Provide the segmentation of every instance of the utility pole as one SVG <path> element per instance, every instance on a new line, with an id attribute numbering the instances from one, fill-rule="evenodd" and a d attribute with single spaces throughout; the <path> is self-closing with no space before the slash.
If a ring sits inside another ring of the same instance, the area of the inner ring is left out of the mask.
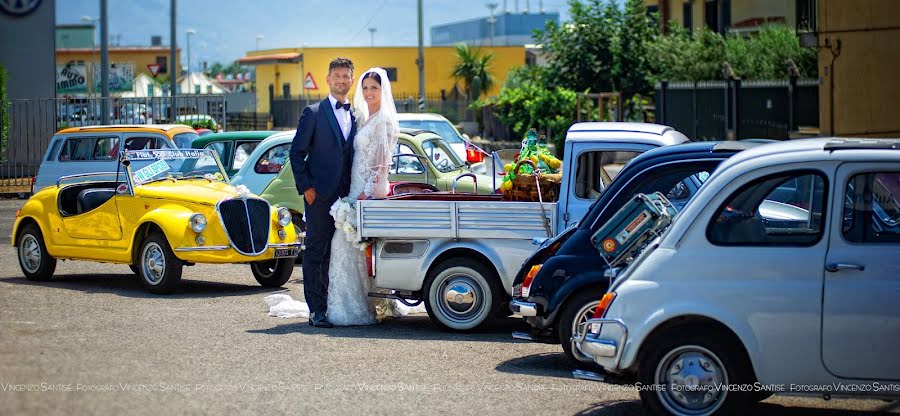
<path id="1" fill-rule="evenodd" d="M 110 114 L 109 110 L 109 62 L 108 39 L 108 13 L 107 0 L 100 0 L 101 38 L 101 89 L 102 93 L 101 106 L 101 120 L 104 125 L 109 124 L 109 118 Z"/>
<path id="2" fill-rule="evenodd" d="M 494 14 L 494 10 L 498 7 L 498 3 L 489 3 L 485 6 L 490 9 L 490 15 L 487 20 L 489 28 L 489 32 L 490 46 L 493 47 L 494 45 L 494 28 L 496 20 Z"/>
<path id="3" fill-rule="evenodd" d="M 176 0 L 170 0 L 171 4 L 170 31 L 170 61 L 167 69 L 168 69 L 170 80 L 170 93 L 171 95 L 170 111 L 169 119 L 173 123 L 177 115 L 176 112 L 176 99 L 177 91 L 176 87 L 177 83 L 177 74 L 180 69 L 176 63 L 177 34 L 176 31 Z"/>
<path id="4" fill-rule="evenodd" d="M 422 0 L 417 0 L 418 16 L 418 57 L 417 62 L 419 73 L 419 101 L 418 106 L 420 111 L 424 111 L 425 107 L 425 88 L 424 65 L 424 48 L 423 44 L 424 40 L 423 31 L 423 9 Z"/>
<path id="5" fill-rule="evenodd" d="M 367 29 L 370 32 L 371 36 L 371 46 L 373 47 L 375 46 L 374 41 L 374 36 L 377 30 L 376 28 L 372 27 L 371 27 Z"/>
<path id="6" fill-rule="evenodd" d="M 260 34 L 256 36 L 256 50 L 259 50 L 259 44 L 262 39 L 264 39 L 264 36 Z"/>
<path id="7" fill-rule="evenodd" d="M 186 32 L 187 42 L 187 62 L 188 92 L 185 94 L 193 94 L 194 89 L 192 83 L 191 61 L 190 44 L 191 36 L 197 33 L 194 29 L 190 29 Z"/>

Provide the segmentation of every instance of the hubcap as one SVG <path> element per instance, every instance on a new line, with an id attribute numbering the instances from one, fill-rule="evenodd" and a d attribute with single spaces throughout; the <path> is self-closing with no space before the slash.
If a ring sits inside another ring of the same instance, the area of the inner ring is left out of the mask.
<path id="1" fill-rule="evenodd" d="M 465 322 L 472 319 L 479 314 L 484 306 L 483 303 L 484 293 L 480 285 L 469 276 L 465 275 L 454 275 L 446 279 L 440 287 L 438 294 L 440 307 L 447 318 L 457 322 Z"/>
<path id="2" fill-rule="evenodd" d="M 581 351 L 579 346 L 575 341 L 583 332 L 587 330 L 587 321 L 593 317 L 593 313 L 599 302 L 591 302 L 582 306 L 580 310 L 576 313 L 575 318 L 572 323 L 571 333 L 572 335 L 569 340 L 573 354 L 578 360 L 585 362 L 593 362 L 592 358 L 587 356 Z"/>
<path id="3" fill-rule="evenodd" d="M 272 261 L 260 262 L 251 263 L 251 266 L 255 268 L 258 274 L 266 278 L 270 277 L 274 274 L 276 267 L 277 261 L 273 260 Z"/>
<path id="4" fill-rule="evenodd" d="M 36 273 L 40 265 L 42 255 L 40 246 L 35 236 L 31 234 L 27 234 L 23 238 L 20 244 L 19 251 L 20 261 L 23 268 L 30 273 Z"/>
<path id="5" fill-rule="evenodd" d="M 656 371 L 656 384 L 665 386 L 665 390 L 657 392 L 666 408 L 673 413 L 679 414 L 700 415 L 711 414 L 722 404 L 727 393 L 723 388 L 729 382 L 722 363 L 715 354 L 703 347 L 695 345 L 679 347 L 669 352 L 661 361 Z"/>
<path id="6" fill-rule="evenodd" d="M 151 242 L 145 246 L 141 256 L 142 260 L 142 269 L 144 278 L 150 285 L 156 285 L 160 283 L 164 277 L 166 264 L 162 249 L 157 243 Z"/>

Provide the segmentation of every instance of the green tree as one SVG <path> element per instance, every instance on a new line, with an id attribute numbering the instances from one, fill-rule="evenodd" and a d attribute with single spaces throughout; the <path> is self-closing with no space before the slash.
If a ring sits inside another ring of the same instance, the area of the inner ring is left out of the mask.
<path id="1" fill-rule="evenodd" d="M 494 78 L 490 71 L 490 67 L 494 57 L 493 53 L 483 54 L 480 49 L 474 49 L 465 44 L 461 43 L 456 45 L 456 52 L 457 62 L 452 71 L 451 76 L 458 81 L 462 81 L 467 95 L 473 99 L 477 99 L 491 89 L 494 83 Z M 475 92 L 477 83 L 477 94 Z"/>
<path id="2" fill-rule="evenodd" d="M 652 69 L 647 50 L 658 34 L 658 25 L 648 15 L 644 0 L 627 0 L 615 51 L 616 61 L 617 90 L 623 93 L 626 98 L 641 94 L 650 94 L 653 89 Z"/>
<path id="3" fill-rule="evenodd" d="M 559 86 L 579 91 L 590 90 L 595 92 L 612 91 L 614 86 L 614 43 L 617 37 L 620 13 L 614 0 L 605 4 L 600 0 L 590 0 L 585 2 L 570 0 L 569 5 L 571 21 L 560 26 L 552 22 L 548 22 L 544 30 L 535 30 L 534 37 L 542 47 L 548 61 L 546 76 L 547 87 Z"/>

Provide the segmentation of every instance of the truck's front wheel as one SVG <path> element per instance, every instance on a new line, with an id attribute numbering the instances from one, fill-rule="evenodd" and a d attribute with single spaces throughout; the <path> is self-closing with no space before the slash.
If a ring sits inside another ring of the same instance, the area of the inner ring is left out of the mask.
<path id="1" fill-rule="evenodd" d="M 496 314 L 502 300 L 503 292 L 492 271 L 482 263 L 469 259 L 449 259 L 436 266 L 426 279 L 425 290 L 425 305 L 430 318 L 434 323 L 443 329 L 454 331 L 463 331 L 475 328 Z"/>

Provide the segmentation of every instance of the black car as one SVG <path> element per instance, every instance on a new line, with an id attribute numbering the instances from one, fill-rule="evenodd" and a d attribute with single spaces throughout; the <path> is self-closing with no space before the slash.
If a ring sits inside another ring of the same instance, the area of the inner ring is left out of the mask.
<path id="1" fill-rule="evenodd" d="M 607 265 L 590 242 L 590 237 L 621 208 L 638 193 L 662 192 L 679 212 L 694 195 L 705 180 L 722 161 L 743 150 L 761 144 L 752 142 L 698 142 L 663 147 L 646 152 L 629 162 L 610 185 L 594 203 L 580 222 L 551 239 L 544 241 L 541 246 L 523 265 L 513 283 L 513 298 L 509 306 L 512 311 L 525 317 L 526 330 L 514 333 L 514 338 L 544 343 L 561 343 L 567 356 L 576 363 L 592 367 L 591 360 L 576 350 L 571 337 L 576 328 L 591 318 L 599 300 L 609 287 L 610 279 Z"/>

